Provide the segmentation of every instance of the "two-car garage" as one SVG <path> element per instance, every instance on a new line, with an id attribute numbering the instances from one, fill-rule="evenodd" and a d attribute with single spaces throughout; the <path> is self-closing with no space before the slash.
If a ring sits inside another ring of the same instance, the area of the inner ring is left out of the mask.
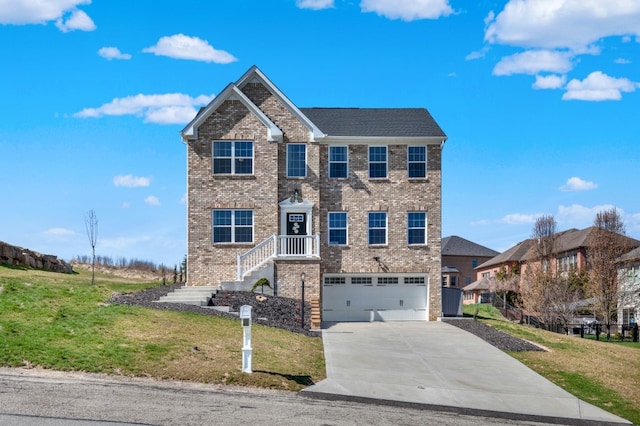
<path id="1" fill-rule="evenodd" d="M 331 322 L 362 321 L 404 321 L 427 320 L 428 276 L 424 274 L 325 274 L 323 278 L 322 301 L 323 321 Z"/>

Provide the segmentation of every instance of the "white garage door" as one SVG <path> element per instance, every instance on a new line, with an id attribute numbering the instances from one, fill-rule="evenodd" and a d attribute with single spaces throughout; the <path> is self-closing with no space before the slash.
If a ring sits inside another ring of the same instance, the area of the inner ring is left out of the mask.
<path id="1" fill-rule="evenodd" d="M 348 321 L 390 321 L 413 320 L 427 320 L 427 275 L 404 275 L 342 275 L 336 274 L 323 276 L 323 290 L 322 299 L 323 321 L 339 322 Z"/>

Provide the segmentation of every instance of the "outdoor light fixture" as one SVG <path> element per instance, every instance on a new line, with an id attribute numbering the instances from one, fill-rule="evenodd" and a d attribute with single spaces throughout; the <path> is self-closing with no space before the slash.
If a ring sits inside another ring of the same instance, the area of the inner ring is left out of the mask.
<path id="1" fill-rule="evenodd" d="M 299 201 L 299 193 L 298 189 L 295 189 L 294 191 L 293 198 L 293 202 L 294 202 L 298 203 Z"/>
<path id="2" fill-rule="evenodd" d="M 305 329 L 304 328 L 305 306 L 304 302 L 305 284 L 305 274 L 303 271 L 300 276 L 301 282 L 301 290 L 302 294 L 301 299 L 301 328 Z"/>

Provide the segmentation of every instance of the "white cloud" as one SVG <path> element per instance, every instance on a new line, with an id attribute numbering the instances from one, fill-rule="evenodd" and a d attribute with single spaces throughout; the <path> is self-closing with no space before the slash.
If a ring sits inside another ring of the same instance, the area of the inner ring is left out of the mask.
<path id="1" fill-rule="evenodd" d="M 75 30 L 88 31 L 92 31 L 96 29 L 95 23 L 93 21 L 86 13 L 80 10 L 72 11 L 70 16 L 65 19 L 64 17 L 59 18 L 56 22 L 56 26 L 63 32 L 67 32 Z"/>
<path id="2" fill-rule="evenodd" d="M 569 52 L 562 52 L 547 50 L 530 50 L 524 52 L 505 57 L 494 67 L 493 74 L 498 76 L 516 74 L 530 74 L 534 75 L 543 72 L 550 72 L 563 74 L 573 69 L 572 56 Z"/>
<path id="3" fill-rule="evenodd" d="M 601 211 L 614 208 L 614 206 L 609 204 L 603 205 L 597 205 L 592 207 L 588 207 L 577 204 L 574 204 L 570 206 L 559 205 L 556 217 L 557 221 L 569 227 L 582 228 L 592 226 L 596 214 Z M 621 215 L 623 214 L 618 208 Z"/>
<path id="4" fill-rule="evenodd" d="M 465 58 L 466 61 L 480 59 L 485 57 L 487 52 L 489 51 L 488 47 L 485 47 L 479 51 L 474 51 L 468 54 Z"/>
<path id="5" fill-rule="evenodd" d="M 185 192 L 181 198 L 179 202 L 181 204 L 186 205 L 187 201 L 187 193 Z"/>
<path id="6" fill-rule="evenodd" d="M 188 122 L 196 115 L 197 111 L 195 107 L 205 105 L 213 99 L 213 95 L 203 95 L 193 98 L 187 95 L 178 93 L 167 94 L 145 95 L 141 94 L 120 98 L 115 98 L 110 102 L 103 105 L 97 108 L 86 108 L 79 112 L 74 114 L 75 117 L 82 118 L 98 118 L 106 115 L 113 116 L 131 115 L 144 117 L 144 121 L 159 124 L 184 124 Z"/>
<path id="7" fill-rule="evenodd" d="M 629 64 L 633 63 L 629 60 L 625 58 L 618 58 L 614 60 L 614 63 L 619 64 L 626 65 L 624 64 Z"/>
<path id="8" fill-rule="evenodd" d="M 121 206 L 122 209 L 129 209 L 131 207 L 131 203 L 129 202 L 123 202 Z"/>
<path id="9" fill-rule="evenodd" d="M 117 175 L 113 177 L 113 182 L 116 187 L 148 187 L 151 182 L 151 177 L 144 177 L 134 176 L 129 174 L 127 175 Z"/>
<path id="10" fill-rule="evenodd" d="M 73 230 L 66 229 L 66 228 L 59 227 L 55 227 L 47 230 L 42 233 L 44 236 L 49 237 L 57 237 L 72 236 L 76 234 Z"/>
<path id="11" fill-rule="evenodd" d="M 535 223 L 536 219 L 543 214 L 528 214 L 512 213 L 514 214 L 509 214 L 502 218 L 500 222 L 512 225 Z"/>
<path id="12" fill-rule="evenodd" d="M 631 0 L 510 0 L 493 20 L 491 15 L 485 33 L 485 40 L 491 43 L 527 47 L 552 49 L 557 48 L 567 48 L 577 51 L 588 49 L 590 45 L 603 38 L 610 36 L 640 35 L 640 2 Z"/>
<path id="13" fill-rule="evenodd" d="M 158 197 L 151 195 L 144 199 L 144 202 L 149 205 L 155 206 L 159 206 L 160 204 Z"/>
<path id="14" fill-rule="evenodd" d="M 557 89 L 563 87 L 566 81 L 566 76 L 550 75 L 546 76 L 536 75 L 536 80 L 532 86 L 535 89 Z"/>
<path id="15" fill-rule="evenodd" d="M 583 81 L 572 79 L 567 85 L 567 90 L 562 97 L 563 100 L 580 100 L 591 101 L 620 100 L 622 97 L 622 92 L 634 92 L 640 85 L 626 78 L 617 78 L 611 77 L 599 71 L 591 72 Z"/>
<path id="16" fill-rule="evenodd" d="M 91 0 L 48 0 L 44 1 L 24 0 L 0 0 L 0 24 L 13 24 L 17 25 L 34 24 L 42 24 L 60 19 L 65 12 L 72 11 L 79 5 L 91 3 Z"/>
<path id="17" fill-rule="evenodd" d="M 196 37 L 192 37 L 181 34 L 177 34 L 172 36 L 167 36 L 160 38 L 156 45 L 142 49 L 146 53 L 153 53 L 158 56 L 165 56 L 173 58 L 225 64 L 237 61 L 235 57 L 229 53 L 223 50 L 217 50 L 206 41 Z"/>
<path id="18" fill-rule="evenodd" d="M 102 57 L 110 60 L 114 59 L 125 60 L 131 59 L 132 55 L 123 53 L 116 47 L 104 47 L 98 50 L 98 54 Z"/>
<path id="19" fill-rule="evenodd" d="M 561 191 L 567 192 L 586 191 L 594 189 L 599 186 L 595 183 L 590 181 L 586 181 L 578 177 L 570 177 L 564 185 L 560 187 Z"/>
<path id="20" fill-rule="evenodd" d="M 319 10 L 323 9 L 332 8 L 334 7 L 334 0 L 296 0 L 296 5 L 298 8 L 305 9 Z"/>
<path id="21" fill-rule="evenodd" d="M 411 21 L 421 19 L 435 19 L 455 13 L 449 4 L 449 0 L 406 0 L 402 1 L 392 0 L 362 0 L 360 4 L 362 12 L 374 12 L 390 19 L 400 19 L 406 21 Z"/>

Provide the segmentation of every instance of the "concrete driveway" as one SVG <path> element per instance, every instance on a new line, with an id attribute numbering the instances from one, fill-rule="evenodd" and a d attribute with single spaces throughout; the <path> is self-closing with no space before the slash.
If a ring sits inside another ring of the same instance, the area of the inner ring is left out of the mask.
<path id="1" fill-rule="evenodd" d="M 327 399 L 349 399 L 397 405 L 404 404 L 438 410 L 450 411 L 509 419 L 569 424 L 632 424 L 625 420 L 578 399 L 547 380 L 518 361 L 477 337 L 454 326 L 441 322 L 374 322 L 370 323 L 334 323 L 323 326 L 322 334 L 326 361 L 327 379 L 302 391 L 306 396 Z"/>

